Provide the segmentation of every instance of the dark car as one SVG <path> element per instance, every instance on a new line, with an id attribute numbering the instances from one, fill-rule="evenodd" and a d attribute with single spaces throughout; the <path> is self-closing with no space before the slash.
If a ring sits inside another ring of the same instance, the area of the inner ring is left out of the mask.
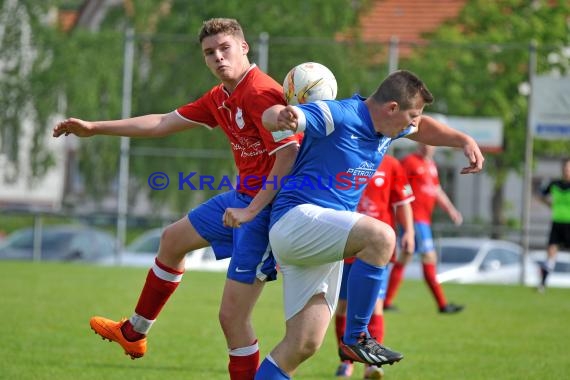
<path id="1" fill-rule="evenodd" d="M 28 228 L 16 231 L 9 235 L 0 244 L 0 259 L 23 260 L 62 261 L 104 262 L 114 256 L 115 239 L 111 234 L 91 227 L 72 225 L 58 225 L 56 226 L 46 226 L 41 229 L 40 236 L 36 239 L 33 228 Z M 33 249 L 36 243 L 36 251 Z"/>

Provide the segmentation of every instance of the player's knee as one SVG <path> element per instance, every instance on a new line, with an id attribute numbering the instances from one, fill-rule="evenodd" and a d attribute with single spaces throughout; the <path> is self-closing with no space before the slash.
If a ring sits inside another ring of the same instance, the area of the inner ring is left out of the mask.
<path id="1" fill-rule="evenodd" d="M 244 329 L 244 326 L 241 325 L 242 319 L 237 316 L 235 310 L 231 310 L 228 308 L 223 308 L 223 307 L 219 310 L 218 317 L 220 325 L 224 331 L 228 331 L 234 328 Z"/>
<path id="2" fill-rule="evenodd" d="M 181 247 L 178 234 L 169 226 L 164 228 L 161 234 L 160 241 L 159 251 L 158 253 L 160 257 L 166 258 L 170 260 L 182 260 L 185 256 L 188 251 L 185 247 Z"/>
<path id="3" fill-rule="evenodd" d="M 393 229 L 387 225 L 382 223 L 376 223 L 370 232 L 369 237 L 369 251 L 374 253 L 381 260 L 387 262 L 390 258 L 394 250 L 396 242 L 396 238 L 395 233 Z"/>
<path id="4" fill-rule="evenodd" d="M 300 361 L 303 361 L 309 358 L 315 354 L 321 346 L 322 342 L 315 338 L 307 338 L 309 339 L 302 340 L 299 344 L 297 348 L 298 355 L 300 356 Z"/>

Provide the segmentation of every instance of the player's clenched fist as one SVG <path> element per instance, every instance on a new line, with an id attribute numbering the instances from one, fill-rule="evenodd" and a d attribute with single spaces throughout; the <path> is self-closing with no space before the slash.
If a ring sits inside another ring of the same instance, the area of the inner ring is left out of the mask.
<path id="1" fill-rule="evenodd" d="M 277 122 L 278 128 L 281 130 L 289 130 L 296 131 L 297 127 L 298 118 L 292 106 L 286 106 L 279 112 Z"/>

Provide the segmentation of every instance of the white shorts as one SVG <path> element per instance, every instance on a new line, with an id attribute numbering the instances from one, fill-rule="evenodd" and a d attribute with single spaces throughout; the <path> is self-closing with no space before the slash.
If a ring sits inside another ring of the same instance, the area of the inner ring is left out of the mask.
<path id="1" fill-rule="evenodd" d="M 269 233 L 270 244 L 283 276 L 285 318 L 288 320 L 299 312 L 315 294 L 324 293 L 332 315 L 336 306 L 342 277 L 343 257 L 344 251 L 350 230 L 362 215 L 355 212 L 334 210 L 310 204 L 302 204 L 291 209 L 274 224 Z"/>

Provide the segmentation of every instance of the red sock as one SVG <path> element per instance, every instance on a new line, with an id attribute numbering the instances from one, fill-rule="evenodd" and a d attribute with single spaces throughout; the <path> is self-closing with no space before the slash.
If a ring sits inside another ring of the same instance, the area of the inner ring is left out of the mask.
<path id="1" fill-rule="evenodd" d="M 259 351 L 257 347 L 257 340 L 252 346 L 243 348 L 248 351 L 254 350 L 256 351 L 252 353 L 247 355 L 242 356 L 232 355 L 230 351 L 228 369 L 230 376 L 230 380 L 254 380 L 255 375 L 259 364 Z"/>
<path id="2" fill-rule="evenodd" d="M 442 288 L 436 279 L 436 268 L 435 264 L 431 263 L 423 263 L 422 266 L 425 280 L 437 302 L 439 308 L 444 307 L 447 303 Z"/>
<path id="3" fill-rule="evenodd" d="M 337 340 L 339 343 L 344 335 L 346 323 L 346 316 L 344 315 L 336 315 L 335 318 L 335 329 Z"/>
<path id="4" fill-rule="evenodd" d="M 121 327 L 121 331 L 123 335 L 127 340 L 132 342 L 136 341 L 145 337 L 147 335 L 138 332 L 133 329 L 133 325 L 131 324 L 129 320 L 127 320 Z"/>
<path id="5" fill-rule="evenodd" d="M 384 336 L 384 320 L 383 315 L 375 314 L 374 313 L 371 317 L 368 327 L 369 332 L 371 336 L 375 338 L 378 342 L 382 343 Z"/>
<path id="6" fill-rule="evenodd" d="M 405 266 L 399 262 L 396 262 L 391 270 L 390 276 L 385 299 L 384 306 L 391 305 L 396 295 L 403 278 L 404 270 Z"/>
<path id="7" fill-rule="evenodd" d="M 139 298 L 135 311 L 137 314 L 149 320 L 155 320 L 167 301 L 179 285 L 183 272 L 168 267 L 155 259 L 155 265 L 149 271 L 142 291 Z"/>

